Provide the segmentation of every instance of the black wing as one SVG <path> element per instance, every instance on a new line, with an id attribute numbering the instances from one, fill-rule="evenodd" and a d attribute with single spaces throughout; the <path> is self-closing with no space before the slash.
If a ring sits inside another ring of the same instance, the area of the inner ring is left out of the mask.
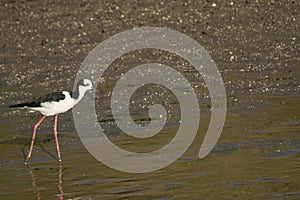
<path id="1" fill-rule="evenodd" d="M 11 107 L 41 107 L 41 103 L 53 101 L 57 101 L 57 102 L 61 100 L 65 99 L 65 95 L 61 92 L 54 92 L 38 98 L 29 102 L 18 104 L 8 106 Z"/>

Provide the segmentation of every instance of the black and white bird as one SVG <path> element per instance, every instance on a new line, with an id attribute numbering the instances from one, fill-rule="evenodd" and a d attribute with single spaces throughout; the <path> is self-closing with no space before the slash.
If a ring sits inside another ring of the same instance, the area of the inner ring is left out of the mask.
<path id="1" fill-rule="evenodd" d="M 41 123 L 47 116 L 51 116 L 55 115 L 54 128 L 54 133 L 59 162 L 61 162 L 60 150 L 58 141 L 57 132 L 57 126 L 58 114 L 66 112 L 79 102 L 84 96 L 87 91 L 92 89 L 92 84 L 91 80 L 87 79 L 83 79 L 78 82 L 76 89 L 74 93 L 67 91 L 57 92 L 51 93 L 36 99 L 30 102 L 12 105 L 9 107 L 18 107 L 30 109 L 32 111 L 38 111 L 43 114 L 43 117 L 35 124 L 30 148 L 25 163 L 27 163 L 31 157 L 35 139 L 36 135 L 36 131 L 38 127 Z"/>

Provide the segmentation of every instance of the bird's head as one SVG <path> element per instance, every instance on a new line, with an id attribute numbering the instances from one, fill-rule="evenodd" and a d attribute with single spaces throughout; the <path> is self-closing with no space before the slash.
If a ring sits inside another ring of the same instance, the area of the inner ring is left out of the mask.
<path id="1" fill-rule="evenodd" d="M 81 91 L 82 90 L 87 91 L 92 89 L 93 85 L 91 80 L 87 79 L 81 79 L 78 83 L 78 89 L 79 87 Z"/>

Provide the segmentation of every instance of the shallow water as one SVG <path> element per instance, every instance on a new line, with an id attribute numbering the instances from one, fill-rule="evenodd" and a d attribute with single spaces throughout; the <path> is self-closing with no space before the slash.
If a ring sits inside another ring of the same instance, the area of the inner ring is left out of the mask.
<path id="1" fill-rule="evenodd" d="M 299 199 L 300 195 L 299 177 L 300 167 L 300 160 L 299 156 L 300 148 L 300 122 L 297 116 L 299 112 L 299 96 L 292 96 L 283 98 L 274 96 L 262 100 L 268 104 L 260 108 L 249 111 L 238 108 L 229 108 L 226 123 L 221 137 L 212 152 L 203 159 L 198 159 L 197 154 L 203 137 L 197 137 L 190 149 L 176 162 L 165 168 L 154 172 L 142 174 L 133 174 L 116 171 L 100 163 L 91 156 L 81 143 L 72 126 L 61 128 L 59 140 L 62 152 L 63 163 L 59 164 L 55 159 L 56 155 L 55 143 L 51 134 L 52 128 L 52 120 L 48 120 L 39 130 L 38 139 L 29 165 L 25 165 L 23 152 L 27 154 L 31 133 L 31 125 L 19 128 L 13 124 L 1 125 L 1 169 L 2 173 L 1 180 L 1 199 L 153 199 L 288 199 Z M 153 149 L 152 145 L 127 143 L 126 136 L 114 136 L 117 143 L 121 145 L 137 145 L 145 151 Z M 176 126 L 165 131 L 166 136 L 176 130 Z M 60 124 L 64 123 L 71 114 L 67 113 L 61 120 Z M 19 119 L 12 117 L 18 121 L 17 125 L 26 125 Z M 30 119 L 28 124 L 33 123 L 37 119 Z M 204 131 L 200 130 L 198 134 L 203 135 Z M 203 121 L 206 117 L 204 113 Z"/>

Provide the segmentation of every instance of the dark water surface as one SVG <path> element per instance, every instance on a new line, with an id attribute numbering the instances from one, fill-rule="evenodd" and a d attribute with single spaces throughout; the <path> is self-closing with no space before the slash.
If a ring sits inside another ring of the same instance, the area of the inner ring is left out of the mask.
<path id="1" fill-rule="evenodd" d="M 131 199 L 230 199 L 234 198 L 245 199 L 298 199 L 300 195 L 299 190 L 299 176 L 300 164 L 299 155 L 300 147 L 298 110 L 292 106 L 299 102 L 299 97 L 277 98 L 268 98 L 268 102 L 273 105 L 267 105 L 257 110 L 247 111 L 247 117 L 243 110 L 235 111 L 229 110 L 227 121 L 220 139 L 212 153 L 202 160 L 197 159 L 197 152 L 202 141 L 198 139 L 184 156 L 168 167 L 155 172 L 144 174 L 131 174 L 116 171 L 105 166 L 93 158 L 85 149 L 74 132 L 61 131 L 60 139 L 63 161 L 60 165 L 52 156 L 56 157 L 56 151 L 54 141 L 51 135 L 51 127 L 46 125 L 39 132 L 37 144 L 34 150 L 33 157 L 29 165 L 24 165 L 24 157 L 21 149 L 26 145 L 25 152 L 29 148 L 30 127 L 21 130 L 10 125 L 1 127 L 2 137 L 7 139 L 1 141 L 1 169 L 2 173 L 1 182 L 1 199 Z M 121 140 L 126 136 L 121 136 L 116 140 Z M 147 145 L 142 147 L 147 151 Z M 30 120 L 29 124 L 35 121 Z"/>

